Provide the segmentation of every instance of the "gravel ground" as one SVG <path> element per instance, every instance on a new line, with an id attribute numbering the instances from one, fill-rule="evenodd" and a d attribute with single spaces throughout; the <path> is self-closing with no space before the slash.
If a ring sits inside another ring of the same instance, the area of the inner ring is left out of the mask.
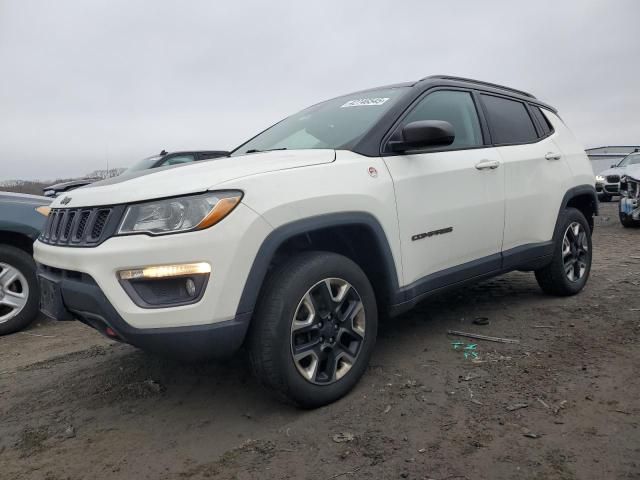
<path id="1" fill-rule="evenodd" d="M 340 402 L 314 411 L 303 411 L 278 403 L 256 385 L 241 355 L 225 363 L 186 365 L 154 357 L 126 345 L 112 343 L 79 323 L 39 322 L 26 332 L 0 338 L 0 479 L 263 479 L 267 478 L 352 479 L 640 479 L 640 383 L 638 379 L 640 324 L 640 230 L 623 229 L 618 222 L 614 203 L 603 204 L 594 237 L 595 258 L 591 278 L 584 292 L 572 298 L 555 298 L 542 295 L 532 274 L 516 273 L 446 294 L 382 325 L 380 336 L 369 370 L 356 389 Z M 474 341 L 447 335 L 448 328 L 520 340 L 519 345 L 476 341 L 477 359 L 451 344 L 461 340 L 465 346 Z M 489 325 L 473 324 L 477 317 L 488 317 Z"/>

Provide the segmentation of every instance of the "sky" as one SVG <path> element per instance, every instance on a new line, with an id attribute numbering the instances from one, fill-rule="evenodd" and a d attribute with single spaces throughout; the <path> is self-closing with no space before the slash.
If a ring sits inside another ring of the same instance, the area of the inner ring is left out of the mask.
<path id="1" fill-rule="evenodd" d="M 199 149 L 230 149 L 284 117 L 318 101 L 365 88 L 418 79 L 433 74 L 457 75 L 494 82 L 529 91 L 559 109 L 560 114 L 585 147 L 616 144 L 640 144 L 640 0 L 477 1 L 381 0 L 268 1 L 62 0 L 0 0 L 0 179 L 51 179 L 80 176 L 97 169 L 126 167 L 141 158 L 166 150 Z"/>

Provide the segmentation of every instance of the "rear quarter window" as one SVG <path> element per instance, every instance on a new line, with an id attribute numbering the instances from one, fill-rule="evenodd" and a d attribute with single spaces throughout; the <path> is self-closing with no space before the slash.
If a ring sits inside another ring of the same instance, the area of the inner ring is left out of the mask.
<path id="1" fill-rule="evenodd" d="M 481 94 L 482 100 L 488 120 L 493 142 L 495 144 L 507 144 L 528 143 L 536 141 L 538 137 L 532 120 L 524 103 L 519 101 L 491 95 Z"/>
<path id="2" fill-rule="evenodd" d="M 542 136 L 546 136 L 553 132 L 553 128 L 549 121 L 539 107 L 535 106 L 531 106 L 531 108 L 533 115 L 536 119 L 539 126 L 542 130 Z"/>

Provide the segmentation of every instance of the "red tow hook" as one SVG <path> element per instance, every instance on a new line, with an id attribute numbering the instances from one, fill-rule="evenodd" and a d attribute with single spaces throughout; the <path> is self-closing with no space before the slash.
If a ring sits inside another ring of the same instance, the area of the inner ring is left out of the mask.
<path id="1" fill-rule="evenodd" d="M 119 337 L 117 333 L 110 327 L 106 327 L 105 332 L 105 334 L 109 337 L 116 339 L 119 339 Z"/>

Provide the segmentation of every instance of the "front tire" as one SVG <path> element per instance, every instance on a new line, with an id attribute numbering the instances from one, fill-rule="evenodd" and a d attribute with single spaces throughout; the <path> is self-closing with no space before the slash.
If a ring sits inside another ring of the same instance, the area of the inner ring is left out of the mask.
<path id="1" fill-rule="evenodd" d="M 366 370 L 375 343 L 378 322 L 376 301 L 372 286 L 361 268 L 347 257 L 327 252 L 306 252 L 295 256 L 277 267 L 266 279 L 252 324 L 248 342 L 251 365 L 258 379 L 285 399 L 303 408 L 314 408 L 334 402 L 346 394 L 354 387 Z"/>
<path id="2" fill-rule="evenodd" d="M 609 202 L 612 200 L 612 196 L 607 194 L 603 194 L 603 193 L 598 195 L 598 199 L 602 202 Z"/>
<path id="3" fill-rule="evenodd" d="M 561 234 L 555 246 L 551 262 L 544 267 L 535 271 L 536 280 L 543 291 L 548 294 L 560 296 L 568 296 L 577 294 L 582 290 L 588 279 L 592 261 L 592 243 L 589 224 L 583 213 L 574 208 L 566 208 L 561 228 Z"/>
<path id="4" fill-rule="evenodd" d="M 39 309 L 39 288 L 35 272 L 35 263 L 32 257 L 25 252 L 12 246 L 0 245 L 0 336 L 16 332 L 26 327 L 36 319 Z"/>
<path id="5" fill-rule="evenodd" d="M 623 227 L 628 228 L 639 228 L 640 226 L 640 221 L 638 221 L 634 220 L 631 216 L 622 212 L 619 212 L 619 218 L 621 223 Z"/>

